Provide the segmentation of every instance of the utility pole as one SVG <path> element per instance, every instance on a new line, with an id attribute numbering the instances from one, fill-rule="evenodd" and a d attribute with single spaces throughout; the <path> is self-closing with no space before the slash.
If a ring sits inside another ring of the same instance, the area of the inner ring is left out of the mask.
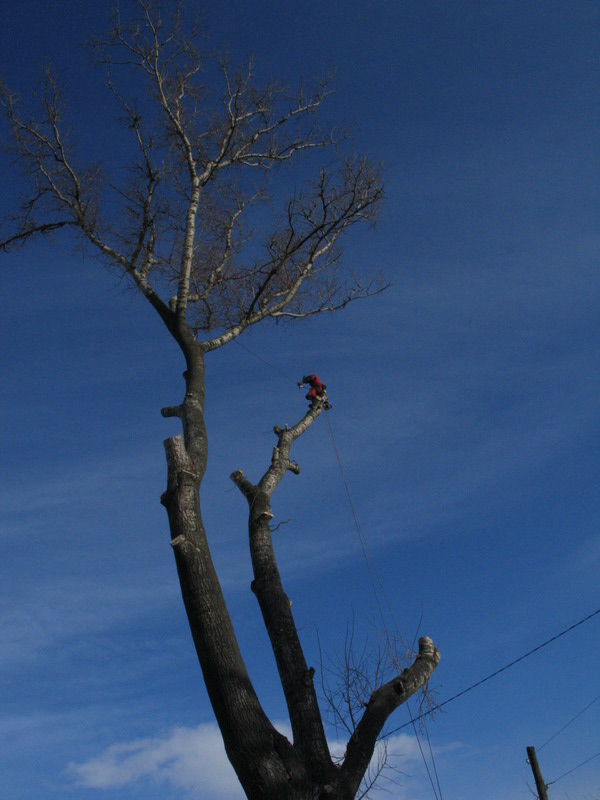
<path id="1" fill-rule="evenodd" d="M 547 789 L 546 785 L 543 780 L 535 752 L 535 748 L 532 746 L 526 748 L 527 750 L 528 762 L 531 766 L 535 781 L 538 794 L 539 800 L 548 800 Z"/>

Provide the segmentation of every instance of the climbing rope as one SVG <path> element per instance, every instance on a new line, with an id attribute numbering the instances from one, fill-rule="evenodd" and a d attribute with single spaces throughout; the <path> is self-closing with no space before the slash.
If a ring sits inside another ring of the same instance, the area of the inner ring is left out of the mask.
<path id="1" fill-rule="evenodd" d="M 381 601 L 380 594 L 384 602 L 395 629 L 396 637 L 402 641 L 396 619 L 367 540 L 362 528 L 343 468 L 341 460 L 327 413 L 325 417 L 333 451 L 335 456 L 354 520 L 362 551 L 385 636 L 385 645 L 392 663 L 396 662 L 396 655 L 390 651 L 390 638 Z M 432 747 L 426 724 L 422 723 L 426 734 L 432 767 L 431 771 L 424 752 L 416 724 L 411 711 L 409 702 L 407 700 L 406 705 L 420 753 L 436 800 L 442 800 L 443 796 Z"/>
<path id="2" fill-rule="evenodd" d="M 396 640 L 403 642 L 393 610 L 362 527 L 343 468 L 342 462 L 333 432 L 328 414 L 326 409 L 325 418 L 332 448 L 339 470 L 353 518 L 380 619 L 384 633 L 386 650 L 392 663 L 397 663 L 396 654 L 391 651 L 389 629 L 387 625 L 383 608 L 384 603 L 395 630 Z M 425 720 L 422 714 L 414 719 L 408 701 L 406 705 L 422 759 L 436 800 L 443 800 L 441 787 L 431 743 Z M 288 381 L 297 384 L 294 379 L 275 365 L 234 339 L 238 346 L 274 370 Z M 432 771 L 427 761 L 416 725 L 416 720 L 421 720 L 426 733 L 430 758 L 432 765 Z"/>

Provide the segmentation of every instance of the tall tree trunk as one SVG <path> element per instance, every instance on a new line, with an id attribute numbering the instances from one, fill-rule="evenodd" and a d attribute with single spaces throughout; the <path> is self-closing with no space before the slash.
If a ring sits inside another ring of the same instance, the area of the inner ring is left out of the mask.
<path id="1" fill-rule="evenodd" d="M 227 754 L 249 799 L 262 800 L 354 800 L 386 719 L 395 709 L 426 683 L 439 660 L 439 654 L 426 636 L 419 641 L 419 653 L 413 665 L 389 683 L 374 691 L 348 744 L 344 761 L 338 767 L 331 760 L 313 682 L 314 671 L 307 665 L 273 552 L 270 527 L 272 493 L 288 470 L 298 474 L 299 466 L 290 460 L 290 448 L 294 440 L 304 433 L 324 408 L 323 403 L 316 402 L 293 428 L 274 428 L 278 439 L 269 468 L 255 486 L 239 470 L 230 476 L 248 500 L 250 549 L 254 573 L 252 588 L 258 600 L 273 650 L 288 708 L 293 734 L 293 744 L 275 729 L 262 708 L 245 667 L 209 550 L 201 515 L 199 492 L 207 461 L 207 441 L 204 423 L 204 354 L 201 346 L 186 332 L 177 338 L 186 358 L 186 393 L 182 405 L 163 409 L 163 415 L 180 417 L 184 434 L 165 440 L 168 471 L 167 488 L 161 499 L 168 512 L 173 547 L 184 603 L 211 704 L 221 731 Z"/>
<path id="2" fill-rule="evenodd" d="M 290 742 L 274 728 L 260 705 L 244 663 L 209 550 L 200 510 L 199 488 L 206 468 L 207 442 L 204 420 L 204 371 L 203 354 L 199 346 L 187 346 L 186 395 L 181 406 L 163 409 L 164 416 L 180 416 L 185 434 L 165 440 L 165 448 L 168 468 L 167 489 L 160 500 L 167 509 L 173 547 L 182 594 L 193 638 L 210 700 L 223 737 L 227 754 L 248 797 L 254 800 L 307 800 L 313 796 L 305 769 Z"/>

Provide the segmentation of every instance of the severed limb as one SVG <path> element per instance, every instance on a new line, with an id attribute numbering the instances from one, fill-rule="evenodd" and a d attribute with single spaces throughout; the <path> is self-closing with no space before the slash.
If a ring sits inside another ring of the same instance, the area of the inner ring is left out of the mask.
<path id="1" fill-rule="evenodd" d="M 350 789 L 352 797 L 356 793 L 367 770 L 373 754 L 377 740 L 389 716 L 427 683 L 440 660 L 440 654 L 429 637 L 421 637 L 419 641 L 419 651 L 412 665 L 397 676 L 377 689 L 372 693 L 364 712 L 349 741 L 341 770 L 344 782 Z"/>

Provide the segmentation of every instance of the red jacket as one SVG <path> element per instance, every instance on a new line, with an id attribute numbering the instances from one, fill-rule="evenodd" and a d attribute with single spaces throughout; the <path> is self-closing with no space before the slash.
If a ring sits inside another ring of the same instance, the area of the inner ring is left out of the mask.
<path id="1" fill-rule="evenodd" d="M 316 389 L 320 395 L 322 393 L 325 391 L 326 387 L 315 374 L 309 374 L 311 375 L 303 376 L 302 383 L 310 385 L 312 389 Z"/>

